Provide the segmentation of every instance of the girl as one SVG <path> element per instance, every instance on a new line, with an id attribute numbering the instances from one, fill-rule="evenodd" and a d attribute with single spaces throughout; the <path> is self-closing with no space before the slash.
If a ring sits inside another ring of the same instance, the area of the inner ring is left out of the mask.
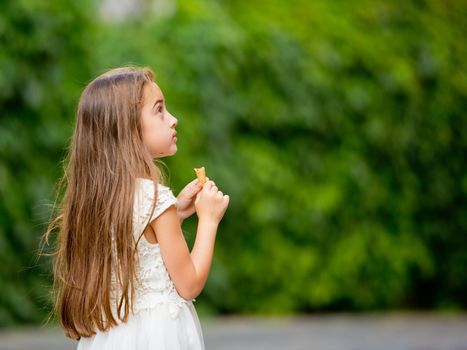
<path id="1" fill-rule="evenodd" d="M 78 340 L 78 350 L 135 349 L 204 349 L 202 330 L 193 303 L 204 287 L 210 268 L 218 226 L 229 204 L 229 196 L 222 193 L 213 181 L 209 180 L 201 187 L 197 179 L 189 183 L 176 198 L 165 182 L 153 159 L 174 155 L 177 150 L 176 128 L 178 120 L 168 112 L 162 92 L 155 82 L 153 72 L 147 68 L 124 67 L 112 70 L 98 77 L 86 86 L 80 98 L 76 119 L 76 123 L 63 180 L 65 191 L 59 214 L 51 222 L 45 235 L 46 241 L 52 231 L 58 228 L 58 238 L 55 252 L 54 269 L 55 311 L 67 337 Z M 181 222 L 196 211 L 198 218 L 197 236 L 191 254 L 181 230 Z"/>

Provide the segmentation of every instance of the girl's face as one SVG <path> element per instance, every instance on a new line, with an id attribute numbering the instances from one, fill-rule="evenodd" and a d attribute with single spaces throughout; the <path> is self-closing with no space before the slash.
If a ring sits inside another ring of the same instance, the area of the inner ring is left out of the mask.
<path id="1" fill-rule="evenodd" d="M 167 111 L 163 95 L 159 87 L 153 82 L 146 84 L 143 91 L 143 100 L 141 122 L 142 134 L 143 142 L 153 158 L 160 158 L 172 155 L 177 152 L 176 137 L 176 132 L 175 128 L 178 123 L 177 119 Z"/>

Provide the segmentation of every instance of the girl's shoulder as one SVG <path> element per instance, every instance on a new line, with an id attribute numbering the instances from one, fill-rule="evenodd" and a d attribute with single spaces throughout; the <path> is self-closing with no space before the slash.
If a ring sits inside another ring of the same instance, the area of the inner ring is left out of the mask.
<path id="1" fill-rule="evenodd" d="M 151 214 L 151 222 L 165 210 L 172 205 L 176 205 L 177 200 L 170 187 L 158 183 L 157 192 L 157 203 L 155 203 L 155 184 L 152 180 L 143 178 L 137 178 L 136 183 L 134 210 L 135 218 L 146 222 Z M 152 211 L 154 204 L 155 206 L 154 211 Z"/>
<path id="2" fill-rule="evenodd" d="M 152 193 L 153 195 L 154 191 L 154 187 L 155 183 L 150 179 L 142 178 L 136 178 L 136 190 L 140 192 L 144 192 L 147 191 Z M 170 188 L 170 187 L 158 183 L 158 193 L 159 191 L 166 192 L 172 192 Z"/>

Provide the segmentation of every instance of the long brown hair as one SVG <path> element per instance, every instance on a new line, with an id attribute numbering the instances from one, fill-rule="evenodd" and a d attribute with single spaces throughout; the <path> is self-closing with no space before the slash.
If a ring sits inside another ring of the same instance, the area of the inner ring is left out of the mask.
<path id="1" fill-rule="evenodd" d="M 58 233 L 54 250 L 53 270 L 54 276 L 53 296 L 55 303 L 52 313 L 57 317 L 67 336 L 74 339 L 92 336 L 96 330 L 105 331 L 118 324 L 116 319 L 126 322 L 133 303 L 136 261 L 135 254 L 137 243 L 133 234 L 133 205 L 136 177 L 151 178 L 155 183 L 164 182 L 163 174 L 143 145 L 140 120 L 144 86 L 154 80 L 154 73 L 148 68 L 124 67 L 106 72 L 89 83 L 82 92 L 77 109 L 75 129 L 65 162 L 64 176 L 58 184 L 58 199 L 58 203 L 43 238 L 47 243 L 52 232 Z M 112 270 L 116 275 L 121 294 L 116 303 L 117 317 L 113 313 L 111 307 Z M 112 245 L 112 229 L 115 241 Z"/>

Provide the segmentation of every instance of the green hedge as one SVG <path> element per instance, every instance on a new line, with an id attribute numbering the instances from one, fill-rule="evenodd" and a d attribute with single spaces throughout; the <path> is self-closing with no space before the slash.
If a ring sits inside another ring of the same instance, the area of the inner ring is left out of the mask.
<path id="1" fill-rule="evenodd" d="M 465 7 L 457 2 L 429 2 L 418 4 L 360 2 L 358 7 L 349 3 L 258 1 L 247 3 L 196 1 L 197 6 L 181 3 L 175 16 L 163 19 L 154 16 L 109 26 L 102 33 L 98 67 L 135 63 L 153 67 L 168 98 L 168 105 L 180 120 L 179 154 L 168 162 L 176 189 L 190 179 L 192 166 L 205 164 L 208 172 L 231 197 L 231 204 L 217 239 L 216 258 L 208 284 L 200 301 L 215 310 L 225 312 L 277 313 L 332 309 L 365 309 L 410 307 L 435 308 L 466 307 L 466 238 L 465 199 L 467 178 L 462 163 L 466 147 L 466 119 L 463 114 L 466 107 L 465 45 L 462 39 L 467 33 Z M 186 232 L 193 239 L 195 221 Z"/>
<path id="2" fill-rule="evenodd" d="M 172 113 L 179 118 L 179 152 L 166 160 L 175 192 L 194 177 L 193 167 L 203 165 L 221 189 L 231 196 L 231 204 L 220 227 L 212 269 L 207 286 L 196 302 L 205 312 L 278 313 L 307 312 L 318 310 L 359 310 L 397 308 L 465 308 L 467 304 L 467 227 L 466 210 L 467 176 L 465 171 L 467 87 L 466 5 L 459 1 L 363 2 L 290 1 L 219 2 L 198 0 L 178 3 L 175 13 L 166 15 L 151 11 L 123 22 L 103 23 L 97 27 L 74 25 L 75 32 L 51 29 L 49 35 L 67 43 L 62 45 L 44 43 L 23 31 L 16 34 L 32 43 L 16 48 L 8 42 L 7 52 L 21 52 L 32 46 L 41 52 L 49 44 L 53 52 L 42 60 L 48 66 L 67 70 L 58 84 L 50 73 L 37 80 L 38 89 L 52 91 L 33 109 L 19 87 L 10 97 L 0 96 L 9 113 L 0 126 L 2 151 L 1 191 L 2 245 L 8 253 L 7 268 L 0 266 L 0 277 L 8 282 L 0 297 L 0 324 L 39 319 L 44 303 L 40 301 L 47 284 L 44 275 L 22 271 L 22 280 L 13 281 L 19 270 L 10 266 L 28 267 L 41 227 L 36 222 L 46 214 L 36 212 L 38 204 L 53 200 L 52 185 L 60 173 L 59 162 L 70 133 L 77 92 L 84 82 L 107 68 L 131 63 L 153 67 Z M 11 60 L 21 75 L 0 78 L 2 86 L 21 86 L 31 72 L 42 72 L 42 67 L 20 54 Z M 191 217 L 183 228 L 191 246 L 196 232 L 196 219 Z M 80 11 L 69 9 L 71 21 L 88 21 Z M 92 48 L 85 38 L 94 32 Z M 9 29 L 16 33 L 17 26 L 13 21 Z"/>
<path id="3" fill-rule="evenodd" d="M 37 261 L 38 244 L 54 198 L 54 183 L 61 174 L 62 168 L 60 161 L 64 156 L 73 123 L 73 112 L 81 89 L 90 75 L 91 60 L 88 37 L 94 25 L 92 19 L 81 9 L 85 2 L 77 3 L 65 1 L 21 1 L 4 1 L 0 14 L 0 209 L 0 326 L 17 323 L 40 322 L 49 308 L 48 292 L 50 281 L 50 263 L 44 259 Z"/>

